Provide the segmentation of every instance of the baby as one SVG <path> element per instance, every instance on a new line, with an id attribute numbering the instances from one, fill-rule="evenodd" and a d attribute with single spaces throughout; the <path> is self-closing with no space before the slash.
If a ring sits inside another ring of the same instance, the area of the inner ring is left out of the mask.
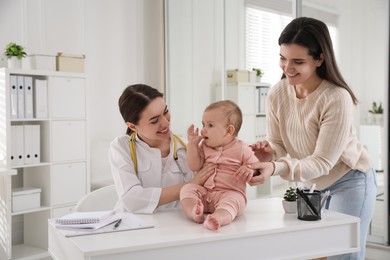
<path id="1" fill-rule="evenodd" d="M 199 135 L 199 129 L 191 125 L 187 131 L 188 140 L 187 153 L 187 159 L 190 169 L 195 172 L 200 170 L 205 163 L 212 163 L 216 165 L 215 173 L 201 186 L 191 183 L 184 185 L 180 193 L 180 200 L 181 206 L 186 216 L 198 223 L 203 223 L 205 227 L 211 230 L 217 230 L 223 225 L 231 223 L 238 215 L 242 214 L 245 208 L 247 200 L 246 195 L 246 183 L 252 178 L 254 171 L 246 166 L 258 161 L 251 148 L 242 141 L 237 139 L 237 135 L 242 125 L 242 114 L 240 108 L 232 101 L 225 100 L 213 103 L 206 108 L 203 114 L 201 135 Z M 205 218 L 204 213 L 211 213 Z"/>

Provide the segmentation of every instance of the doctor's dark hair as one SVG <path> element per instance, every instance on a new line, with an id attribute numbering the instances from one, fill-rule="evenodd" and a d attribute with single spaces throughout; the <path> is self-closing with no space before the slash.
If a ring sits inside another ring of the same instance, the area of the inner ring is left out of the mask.
<path id="1" fill-rule="evenodd" d="M 163 97 L 163 94 L 158 91 L 158 90 L 147 85 L 141 84 L 134 84 L 126 87 L 119 99 L 118 103 L 120 112 L 125 122 L 130 122 L 134 124 L 138 124 L 141 114 L 148 105 L 155 99 L 159 97 Z M 130 135 L 133 131 L 129 128 L 127 128 L 126 134 Z"/>
<path id="2" fill-rule="evenodd" d="M 279 46 L 283 44 L 296 44 L 308 49 L 308 54 L 316 60 L 320 58 L 321 53 L 324 55 L 324 62 L 317 68 L 316 72 L 319 77 L 347 90 L 351 96 L 351 97 L 355 105 L 359 102 L 353 92 L 344 79 L 339 70 L 335 57 L 332 42 L 329 31 L 325 23 L 317 19 L 306 17 L 298 17 L 291 21 L 282 32 L 278 40 Z M 282 79 L 286 77 L 283 72 Z"/>

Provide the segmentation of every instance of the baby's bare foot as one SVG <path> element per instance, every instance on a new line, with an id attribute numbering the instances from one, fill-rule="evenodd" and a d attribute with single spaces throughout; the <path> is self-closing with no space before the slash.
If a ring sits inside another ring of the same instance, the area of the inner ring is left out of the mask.
<path id="1" fill-rule="evenodd" d="M 193 209 L 192 213 L 193 219 L 196 223 L 203 223 L 205 219 L 204 214 L 203 215 L 204 208 L 203 204 L 199 198 L 196 202 L 196 204 Z"/>
<path id="2" fill-rule="evenodd" d="M 215 217 L 211 214 L 212 215 L 208 215 L 204 223 L 204 226 L 209 229 L 212 230 L 217 231 L 220 227 L 221 226 L 217 218 Z"/>

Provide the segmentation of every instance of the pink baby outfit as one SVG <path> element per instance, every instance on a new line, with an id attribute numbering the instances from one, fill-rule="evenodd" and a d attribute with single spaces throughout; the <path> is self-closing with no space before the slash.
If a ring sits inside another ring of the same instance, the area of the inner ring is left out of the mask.
<path id="1" fill-rule="evenodd" d="M 216 164 L 216 170 L 212 176 L 210 176 L 203 186 L 190 183 L 183 186 L 180 193 L 180 200 L 187 198 L 197 199 L 197 198 L 201 199 L 204 206 L 204 213 L 211 213 L 215 211 L 215 209 L 220 208 L 227 210 L 232 215 L 232 219 L 243 212 L 246 204 L 246 182 L 235 177 L 236 172 L 240 166 L 253 164 L 258 161 L 252 150 L 247 144 L 240 140 L 235 140 L 225 147 L 213 148 L 207 146 L 203 141 L 201 145 L 201 150 L 204 153 L 205 161 Z"/>

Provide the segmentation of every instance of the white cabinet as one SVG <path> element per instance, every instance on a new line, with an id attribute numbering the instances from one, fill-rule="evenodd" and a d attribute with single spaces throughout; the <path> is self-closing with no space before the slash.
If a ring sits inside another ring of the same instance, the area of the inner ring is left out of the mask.
<path id="1" fill-rule="evenodd" d="M 0 213 L 1 220 L 0 239 L 0 252 L 4 251 L 9 259 L 40 259 L 48 256 L 48 229 L 47 222 L 49 218 L 58 217 L 71 212 L 78 200 L 90 190 L 89 177 L 89 165 L 87 151 L 87 130 L 86 87 L 84 73 L 68 73 L 52 71 L 24 70 L 0 68 L 0 167 L 9 170 L 13 170 L 13 175 L 0 175 Z M 12 212 L 12 189 L 31 187 L 40 190 L 40 206 L 32 209 Z M 14 89 L 22 89 L 26 86 L 27 82 L 33 82 L 32 94 L 26 90 L 19 93 Z"/>
<path id="2" fill-rule="evenodd" d="M 86 93 L 85 84 L 85 80 L 82 78 L 58 77 L 52 77 L 50 80 L 50 86 L 52 86 L 50 96 L 50 114 L 51 118 L 85 118 L 86 112 L 85 99 Z"/>
<path id="3" fill-rule="evenodd" d="M 85 195 L 86 179 L 85 173 L 86 171 L 86 166 L 84 162 L 80 162 L 80 163 L 60 164 L 53 165 L 51 174 L 52 178 L 51 193 L 52 206 L 58 206 L 66 204 L 76 204 L 83 195 Z M 69 188 L 71 187 L 71 193 Z"/>
<path id="4" fill-rule="evenodd" d="M 52 142 L 51 146 L 52 150 L 52 161 L 54 162 L 70 160 L 86 160 L 86 146 L 80 146 L 79 143 L 86 143 L 86 125 L 85 121 L 66 121 L 53 121 L 51 130 L 52 136 Z M 79 147 L 76 150 L 75 147 Z"/>

